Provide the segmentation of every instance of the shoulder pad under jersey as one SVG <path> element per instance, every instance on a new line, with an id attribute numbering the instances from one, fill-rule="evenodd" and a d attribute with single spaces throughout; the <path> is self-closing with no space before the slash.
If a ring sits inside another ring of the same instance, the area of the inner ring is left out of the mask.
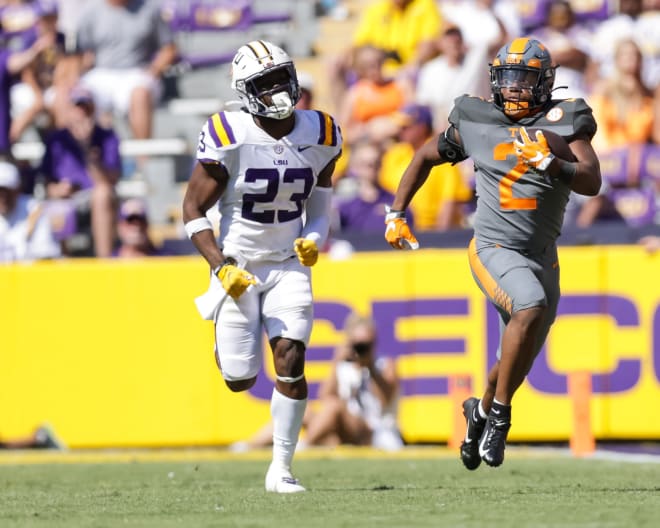
<path id="1" fill-rule="evenodd" d="M 448 119 L 450 123 L 460 130 L 460 120 L 482 123 L 489 123 L 496 122 L 501 119 L 504 114 L 497 110 L 491 102 L 479 97 L 467 95 L 463 95 L 456 98 Z"/>
<path id="2" fill-rule="evenodd" d="M 313 142 L 318 145 L 330 147 L 340 147 L 342 143 L 342 138 L 340 129 L 332 116 L 322 111 L 314 110 L 297 110 L 297 116 L 304 120 L 306 133 L 309 134 L 309 143 Z"/>
<path id="3" fill-rule="evenodd" d="M 241 132 L 241 120 L 234 117 L 239 112 L 227 112 L 221 111 L 209 117 L 203 129 L 209 132 L 207 141 L 214 147 L 218 149 L 238 144 L 241 139 L 239 135 Z"/>
<path id="4" fill-rule="evenodd" d="M 577 138 L 586 138 L 591 141 L 597 130 L 597 124 L 593 116 L 591 107 L 581 98 L 571 99 L 553 100 L 542 116 L 535 121 L 534 126 L 542 128 L 554 129 L 568 141 L 569 143 Z"/>

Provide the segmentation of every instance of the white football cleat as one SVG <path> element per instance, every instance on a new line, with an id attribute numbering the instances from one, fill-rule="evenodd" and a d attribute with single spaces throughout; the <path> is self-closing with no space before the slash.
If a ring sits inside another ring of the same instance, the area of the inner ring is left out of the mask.
<path id="1" fill-rule="evenodd" d="M 276 467 L 271 464 L 267 473 L 265 481 L 265 487 L 267 492 L 284 493 L 295 493 L 307 491 L 300 483 L 299 480 L 292 476 L 289 470 L 278 467 Z"/>

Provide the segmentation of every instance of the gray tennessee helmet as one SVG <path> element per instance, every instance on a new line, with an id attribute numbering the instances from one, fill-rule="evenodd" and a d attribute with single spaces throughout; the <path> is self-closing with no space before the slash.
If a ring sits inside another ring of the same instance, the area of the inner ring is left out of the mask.
<path id="1" fill-rule="evenodd" d="M 543 106 L 550 100 L 555 78 L 555 66 L 553 66 L 551 56 L 547 48 L 540 41 L 522 36 L 505 45 L 499 50 L 490 67 L 491 89 L 495 106 L 511 117 L 522 117 Z M 505 99 L 502 93 L 502 89 L 512 87 L 531 91 L 531 101 Z"/>

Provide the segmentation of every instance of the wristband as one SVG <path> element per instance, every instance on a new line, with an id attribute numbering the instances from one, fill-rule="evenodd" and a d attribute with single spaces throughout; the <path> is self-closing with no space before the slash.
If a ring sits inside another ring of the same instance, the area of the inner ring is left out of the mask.
<path id="1" fill-rule="evenodd" d="M 549 166 L 556 157 L 551 153 L 550 153 L 540 162 L 539 163 L 536 168 L 541 171 L 545 171 L 547 170 Z"/>
<path id="2" fill-rule="evenodd" d="M 385 210 L 386 214 L 385 218 L 385 222 L 388 222 L 397 218 L 405 218 L 405 211 L 400 211 L 392 210 L 389 206 L 385 206 Z"/>
<path id="3" fill-rule="evenodd" d="M 191 239 L 193 235 L 201 231 L 206 230 L 214 230 L 210 221 L 207 217 L 199 217 L 201 218 L 196 218 L 184 224 L 184 228 L 189 239 Z"/>
<path id="4" fill-rule="evenodd" d="M 232 257 L 228 257 L 218 266 L 212 269 L 212 273 L 217 276 L 220 271 L 224 266 L 229 265 L 236 265 L 237 261 L 233 258 Z"/>

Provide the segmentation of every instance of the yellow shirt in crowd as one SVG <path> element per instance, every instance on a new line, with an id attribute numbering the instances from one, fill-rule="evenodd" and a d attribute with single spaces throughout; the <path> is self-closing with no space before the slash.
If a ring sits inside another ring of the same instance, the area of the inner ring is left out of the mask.
<path id="1" fill-rule="evenodd" d="M 412 0 L 403 10 L 396 6 L 392 0 L 380 0 L 368 6 L 364 11 L 353 37 L 354 46 L 370 45 L 397 53 L 401 60 L 401 64 L 407 64 L 415 59 L 419 42 L 435 39 L 439 34 L 442 24 L 442 19 L 438 6 L 434 0 Z M 391 72 L 391 61 L 387 62 L 385 70 Z"/>
<path id="2" fill-rule="evenodd" d="M 443 164 L 432 168 L 425 184 L 418 190 L 410 204 L 410 209 L 413 214 L 415 230 L 432 230 L 437 228 L 439 216 L 443 208 L 448 202 L 455 201 L 465 202 L 471 198 L 471 190 L 466 183 L 459 167 L 448 164 Z M 379 179 L 380 183 L 385 189 L 394 194 L 404 172 L 414 155 L 414 148 L 409 143 L 398 143 L 389 148 L 383 157 Z"/>

